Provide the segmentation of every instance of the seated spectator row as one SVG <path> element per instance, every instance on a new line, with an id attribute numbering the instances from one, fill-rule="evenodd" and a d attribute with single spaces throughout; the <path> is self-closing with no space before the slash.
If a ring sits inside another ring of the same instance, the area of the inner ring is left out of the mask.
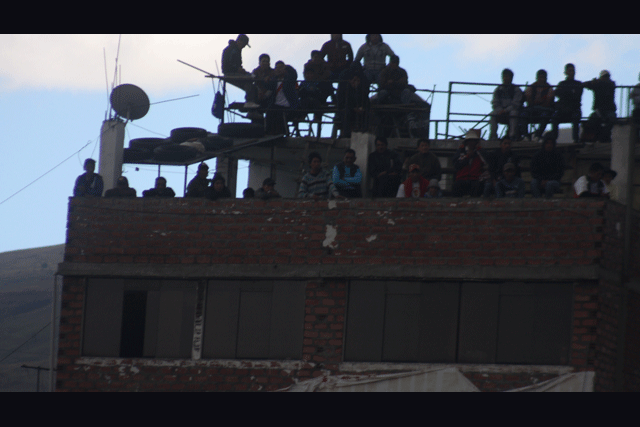
<path id="1" fill-rule="evenodd" d="M 521 176 L 521 158 L 511 150 L 512 142 L 507 136 L 502 140 L 499 149 L 487 153 L 481 146 L 479 132 L 471 129 L 452 158 L 455 172 L 451 195 L 455 197 L 470 196 L 524 198 L 526 193 L 526 185 Z M 418 152 L 401 163 L 398 153 L 388 149 L 388 143 L 385 137 L 376 137 L 376 150 L 368 156 L 368 172 L 372 180 L 372 198 L 435 198 L 444 197 L 439 183 L 442 177 L 442 170 L 439 159 L 430 151 L 430 142 L 427 138 L 418 140 Z M 347 148 L 342 162 L 334 166 L 331 171 L 323 170 L 321 154 L 313 152 L 308 156 L 309 170 L 301 179 L 297 197 L 317 200 L 362 198 L 363 173 L 356 163 L 356 152 Z M 532 196 L 550 198 L 560 191 L 561 181 L 565 171 L 565 164 L 562 154 L 556 150 L 556 142 L 549 136 L 544 139 L 542 147 L 532 158 L 530 168 L 532 178 L 530 188 Z M 600 163 L 593 163 L 587 174 L 576 181 L 574 188 L 574 197 L 606 197 L 618 201 L 618 189 L 612 182 L 618 173 L 610 169 L 605 169 Z M 209 180 L 209 166 L 201 162 L 196 176 L 188 183 L 185 198 L 206 198 L 212 200 L 233 198 L 222 176 L 217 173 Z M 77 178 L 73 193 L 74 197 L 101 197 L 104 185 L 101 176 L 95 173 L 95 160 L 87 159 L 84 165 L 85 173 Z M 243 194 L 244 198 L 256 197 L 264 200 L 282 197 L 275 189 L 276 182 L 268 177 L 257 191 L 247 187 Z M 105 191 L 104 197 L 137 197 L 136 189 L 130 188 L 126 177 L 119 177 L 116 188 Z M 175 197 L 175 192 L 167 187 L 166 178 L 157 177 L 154 188 L 143 191 L 143 197 Z"/>

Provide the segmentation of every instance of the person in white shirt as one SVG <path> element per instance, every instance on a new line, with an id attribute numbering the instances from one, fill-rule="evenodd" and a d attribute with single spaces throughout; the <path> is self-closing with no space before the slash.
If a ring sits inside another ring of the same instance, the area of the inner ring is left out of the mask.
<path id="1" fill-rule="evenodd" d="M 599 163 L 594 163 L 590 166 L 588 174 L 581 177 L 574 183 L 575 198 L 591 197 L 609 197 L 609 191 L 602 180 L 604 169 L 603 165 Z"/>
<path id="2" fill-rule="evenodd" d="M 416 164 L 412 164 L 409 168 L 409 178 L 404 183 L 400 184 L 396 198 L 423 198 L 428 191 L 430 181 L 421 176 L 420 171 L 420 166 Z"/>

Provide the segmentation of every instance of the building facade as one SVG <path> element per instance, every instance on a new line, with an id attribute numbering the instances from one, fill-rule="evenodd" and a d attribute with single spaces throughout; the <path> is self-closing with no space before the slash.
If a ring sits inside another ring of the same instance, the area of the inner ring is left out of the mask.
<path id="1" fill-rule="evenodd" d="M 511 390 L 586 371 L 592 373 L 589 391 L 640 390 L 640 286 L 640 234 L 636 211 L 630 229 L 626 228 L 625 207 L 612 201 L 573 199 L 487 201 L 478 199 L 309 201 L 303 200 L 228 200 L 215 202 L 196 199 L 70 199 L 65 257 L 57 272 L 64 277 L 56 381 L 57 391 L 276 391 L 319 378 L 374 376 L 454 368 L 482 392 Z M 625 233 L 632 233 L 631 246 L 625 251 Z"/>

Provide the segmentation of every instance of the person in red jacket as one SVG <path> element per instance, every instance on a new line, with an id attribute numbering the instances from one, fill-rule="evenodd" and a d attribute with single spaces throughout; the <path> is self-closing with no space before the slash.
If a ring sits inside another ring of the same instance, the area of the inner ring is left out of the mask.
<path id="1" fill-rule="evenodd" d="M 423 198 L 428 191 L 430 181 L 421 176 L 420 171 L 420 166 L 416 164 L 412 164 L 409 168 L 409 178 L 404 183 L 400 184 L 396 198 Z"/>
<path id="2" fill-rule="evenodd" d="M 472 129 L 467 132 L 463 144 L 456 152 L 453 159 L 456 172 L 455 179 L 452 190 L 453 197 L 461 197 L 468 194 L 474 197 L 478 197 L 483 193 L 484 182 L 481 178 L 485 172 L 484 169 L 487 164 L 485 155 L 480 145 L 480 134 L 479 130 Z"/>

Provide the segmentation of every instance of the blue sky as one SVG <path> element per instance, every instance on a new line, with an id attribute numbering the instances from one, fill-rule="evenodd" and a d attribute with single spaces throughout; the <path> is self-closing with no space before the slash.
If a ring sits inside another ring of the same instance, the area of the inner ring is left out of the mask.
<path id="1" fill-rule="evenodd" d="M 65 241 L 68 198 L 86 157 L 98 157 L 100 128 L 108 107 L 108 93 L 113 83 L 119 35 L 6 35 L 0 35 L 0 142 L 3 154 L 0 160 L 0 252 L 60 244 Z M 521 84 L 534 82 L 537 69 L 547 69 L 551 85 L 563 80 L 563 65 L 569 61 L 576 65 L 578 79 L 584 81 L 597 77 L 601 69 L 608 69 L 618 85 L 636 85 L 640 69 L 640 35 L 445 35 L 391 34 L 382 36 L 401 59 L 400 66 L 407 70 L 410 83 L 421 89 L 447 90 L 450 81 L 499 83 L 502 69 L 508 67 L 515 72 L 514 83 Z M 126 125 L 125 148 L 130 139 L 145 137 L 168 137 L 174 127 L 200 127 L 217 133 L 218 121 L 210 113 L 214 92 L 211 81 L 197 71 L 179 63 L 178 59 L 214 73 L 220 65 L 221 51 L 236 34 L 208 35 L 121 35 L 117 84 L 130 83 L 139 86 L 147 93 L 152 103 L 192 95 L 198 97 L 153 105 L 145 117 Z M 259 54 L 270 53 L 272 62 L 282 60 L 296 68 L 300 76 L 311 51 L 320 48 L 329 38 L 328 34 L 305 35 L 249 34 L 251 47 L 243 51 L 244 67 L 250 71 L 257 66 Z M 138 193 L 153 186 L 158 168 L 125 165 L 124 174 Z M 481 113 L 488 112 L 490 95 L 456 97 L 451 108 Z M 180 196 L 184 182 L 184 168 L 163 168 L 162 173 Z M 447 96 L 439 93 L 433 100 L 432 119 L 445 119 Z M 365 34 L 347 35 L 343 38 L 350 42 L 355 52 L 364 42 Z M 591 93 L 586 90 L 583 99 L 583 116 L 591 112 Z M 12 195 L 70 156 L 57 168 L 16 195 Z M 241 93 L 231 90 L 231 101 L 242 100 Z M 189 169 L 189 180 L 196 174 L 194 166 Z"/>

